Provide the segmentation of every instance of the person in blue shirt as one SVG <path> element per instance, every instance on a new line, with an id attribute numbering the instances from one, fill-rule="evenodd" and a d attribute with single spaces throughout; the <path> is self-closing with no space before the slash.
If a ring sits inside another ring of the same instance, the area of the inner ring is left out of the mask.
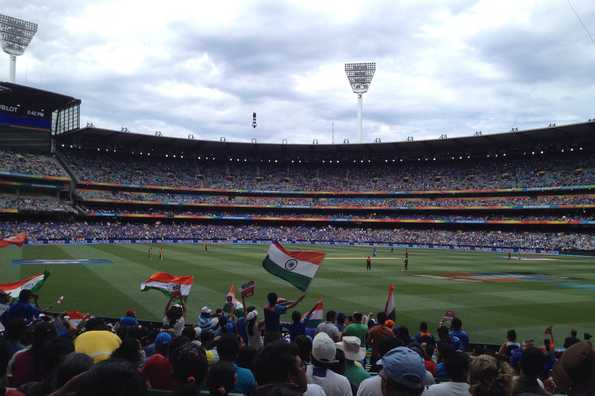
<path id="1" fill-rule="evenodd" d="M 455 317 L 452 319 L 450 331 L 449 333 L 451 337 L 456 337 L 460 340 L 461 344 L 462 351 L 467 351 L 469 346 L 469 337 L 466 331 L 462 329 L 462 323 L 461 318 Z"/>
<path id="2" fill-rule="evenodd" d="M 140 324 L 139 323 L 135 315 L 135 314 L 134 310 L 130 309 L 126 312 L 126 315 L 120 318 L 119 325 L 122 326 L 137 326 Z"/>
<path id="3" fill-rule="evenodd" d="M 304 322 L 302 320 L 302 314 L 298 311 L 292 311 L 292 322 L 289 326 L 289 331 L 290 339 L 293 343 L 297 337 L 301 335 L 305 335 L 306 331 Z"/>
<path id="4" fill-rule="evenodd" d="M 252 393 L 256 387 L 256 381 L 251 370 L 245 368 L 239 367 L 236 363 L 239 354 L 240 344 L 237 336 L 230 334 L 223 334 L 216 344 L 217 351 L 220 361 L 224 362 L 231 363 L 235 369 L 237 380 L 233 388 L 232 392 L 248 395 Z"/>
<path id="5" fill-rule="evenodd" d="M 265 343 L 275 341 L 281 338 L 281 331 L 280 316 L 286 313 L 287 310 L 293 308 L 302 301 L 305 296 L 303 295 L 298 298 L 295 302 L 278 303 L 278 295 L 273 292 L 267 294 L 267 298 L 268 303 L 264 308 L 265 334 Z"/>
<path id="6" fill-rule="evenodd" d="M 30 323 L 38 318 L 40 313 L 42 313 L 37 304 L 38 296 L 34 294 L 31 290 L 23 289 L 19 294 L 18 300 L 10 306 L 10 307 L 2 316 L 3 323 L 7 323 L 10 319 L 19 317 L 24 319 L 26 324 Z"/>

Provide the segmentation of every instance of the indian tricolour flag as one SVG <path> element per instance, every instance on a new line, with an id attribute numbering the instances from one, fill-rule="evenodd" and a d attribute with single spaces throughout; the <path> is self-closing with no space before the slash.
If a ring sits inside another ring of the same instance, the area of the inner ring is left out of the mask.
<path id="1" fill-rule="evenodd" d="M 316 327 L 322 321 L 324 313 L 324 307 L 323 300 L 321 297 L 316 303 L 313 308 L 309 311 L 302 317 L 302 321 L 306 327 L 311 327 L 309 328 Z"/>
<path id="2" fill-rule="evenodd" d="M 0 290 L 14 298 L 18 298 L 20 291 L 27 289 L 33 292 L 37 292 L 43 285 L 45 281 L 49 276 L 49 272 L 45 271 L 44 274 L 36 274 L 13 283 L 0 284 Z"/>
<path id="3" fill-rule="evenodd" d="M 288 251 L 277 242 L 273 242 L 270 246 L 263 262 L 263 267 L 272 274 L 285 280 L 302 291 L 306 291 L 310 283 L 315 276 L 325 256 L 325 252 L 303 251 Z"/>
<path id="4" fill-rule="evenodd" d="M 2 239 L 0 239 L 0 248 L 2 248 L 11 245 L 15 245 L 20 247 L 25 243 L 27 239 L 27 235 L 24 233 L 20 233 L 8 238 Z"/>
<path id="5" fill-rule="evenodd" d="M 169 297 L 175 296 L 186 297 L 189 295 L 193 282 L 193 276 L 176 276 L 163 272 L 159 272 L 153 274 L 141 284 L 141 291 L 144 291 L 152 289 L 160 291 Z"/>
<path id="6" fill-rule="evenodd" d="M 394 320 L 395 318 L 395 308 L 394 291 L 395 287 L 394 284 L 390 284 L 388 288 L 387 297 L 387 302 L 386 300 L 384 311 L 388 319 Z"/>

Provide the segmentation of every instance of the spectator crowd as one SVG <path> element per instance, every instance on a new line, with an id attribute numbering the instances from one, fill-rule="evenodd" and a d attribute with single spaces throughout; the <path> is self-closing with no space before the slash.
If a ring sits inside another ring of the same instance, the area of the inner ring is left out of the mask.
<path id="1" fill-rule="evenodd" d="M 349 227 L 264 226 L 248 224 L 228 225 L 216 225 L 179 222 L 166 222 L 144 223 L 111 221 L 82 222 L 78 221 L 0 221 L 0 236 L 11 236 L 18 232 L 26 232 L 30 240 L 83 240 L 134 239 L 143 240 L 180 239 L 229 240 L 253 240 L 340 241 L 358 243 L 370 242 L 428 244 L 495 247 L 506 247 L 591 250 L 595 249 L 595 235 L 587 233 L 568 232 L 562 233 L 486 231 L 472 230 L 462 231 L 430 229 L 406 229 L 402 228 L 384 229 Z"/>
<path id="2" fill-rule="evenodd" d="M 453 313 L 444 316 L 435 329 L 423 321 L 415 331 L 399 324 L 391 312 L 368 314 L 327 311 L 323 321 L 312 319 L 311 313 L 298 310 L 303 297 L 290 302 L 270 292 L 263 307 L 235 304 L 230 296 L 220 307 L 203 306 L 195 322 L 186 316 L 185 301 L 172 296 L 165 307 L 162 323 L 141 322 L 132 308 L 117 320 L 88 316 L 75 320 L 73 312 L 48 313 L 38 305 L 38 296 L 24 289 L 13 302 L 7 294 L 0 294 L 0 394 L 15 396 L 143 396 L 149 394 L 180 396 L 184 395 L 315 396 L 515 396 L 563 394 L 571 396 L 595 395 L 595 351 L 586 333 L 582 342 L 575 329 L 564 341 L 564 348 L 556 349 L 552 329 L 545 329 L 541 346 L 532 340 L 518 342 L 514 328 L 509 330 L 500 348 L 491 350 L 471 343 L 473 336 L 465 331 L 462 320 Z M 291 321 L 281 321 L 291 312 Z"/>

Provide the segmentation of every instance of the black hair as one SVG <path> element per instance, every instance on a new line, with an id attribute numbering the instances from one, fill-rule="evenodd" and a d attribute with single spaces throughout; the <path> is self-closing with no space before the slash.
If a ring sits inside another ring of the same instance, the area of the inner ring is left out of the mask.
<path id="1" fill-rule="evenodd" d="M 238 356 L 240 348 L 240 344 L 236 336 L 231 334 L 225 334 L 218 340 L 217 345 L 217 352 L 220 359 L 225 361 L 232 362 L 236 360 Z"/>
<path id="2" fill-rule="evenodd" d="M 326 321 L 333 322 L 335 321 L 336 317 L 336 312 L 333 310 L 328 310 L 326 314 Z"/>
<path id="3" fill-rule="evenodd" d="M 470 358 L 466 353 L 457 351 L 453 353 L 450 353 L 446 359 L 445 366 L 449 377 L 451 381 L 458 382 L 466 382 L 469 370 Z"/>
<path id="4" fill-rule="evenodd" d="M 228 394 L 234 387 L 236 379 L 236 371 L 234 366 L 228 362 L 218 362 L 218 363 L 209 368 L 206 384 L 210 391 L 210 395 L 216 395 L 223 396 Z"/>
<path id="5" fill-rule="evenodd" d="M 67 355 L 62 362 L 57 368 L 53 376 L 52 385 L 53 389 L 59 389 L 71 379 L 79 374 L 89 370 L 93 365 L 93 359 L 86 354 L 73 352 Z"/>
<path id="6" fill-rule="evenodd" d="M 200 347 L 192 343 L 186 343 L 181 346 L 172 352 L 170 360 L 174 371 L 173 376 L 179 383 L 184 384 L 191 382 L 194 386 L 199 387 L 203 382 L 206 377 L 208 369 L 208 365 L 205 351 Z"/>
<path id="7" fill-rule="evenodd" d="M 572 337 L 576 337 L 578 333 L 576 329 L 571 329 L 571 333 L 570 331 Z"/>
<path id="8" fill-rule="evenodd" d="M 25 322 L 23 317 L 12 317 L 6 321 L 5 326 L 5 335 L 7 339 L 12 340 L 19 340 L 25 335 L 26 327 Z"/>
<path id="9" fill-rule="evenodd" d="M 305 335 L 298 335 L 293 341 L 296 345 L 299 351 L 299 354 L 301 358 L 305 363 L 309 363 L 311 360 L 312 344 L 312 340 Z"/>
<path id="10" fill-rule="evenodd" d="M 517 335 L 515 330 L 513 329 L 511 329 L 507 331 L 507 340 L 511 342 L 515 342 L 517 338 Z"/>
<path id="11" fill-rule="evenodd" d="M 85 330 L 87 331 L 104 330 L 108 330 L 108 328 L 104 320 L 100 318 L 90 318 L 85 324 Z"/>
<path id="12" fill-rule="evenodd" d="M 182 331 L 182 335 L 186 336 L 187 337 L 191 340 L 195 340 L 196 338 L 196 331 L 193 327 L 189 326 L 186 326 Z"/>
<path id="13" fill-rule="evenodd" d="M 544 366 L 546 362 L 546 357 L 544 353 L 539 349 L 535 347 L 529 347 L 523 351 L 521 356 L 520 363 L 521 372 L 526 376 L 531 377 L 537 377 L 543 374 L 544 370 Z"/>
<path id="14" fill-rule="evenodd" d="M 267 294 L 267 300 L 270 305 L 274 305 L 277 304 L 278 297 L 276 293 L 272 292 L 271 292 Z"/>
<path id="15" fill-rule="evenodd" d="M 428 328 L 428 326 L 427 322 L 423 321 L 420 324 L 419 330 L 423 332 L 427 332 Z"/>
<path id="16" fill-rule="evenodd" d="M 345 319 L 346 317 L 344 313 L 340 312 L 339 312 L 336 317 L 336 322 L 339 324 L 343 324 L 345 323 Z"/>
<path id="17" fill-rule="evenodd" d="M 137 367 L 125 361 L 119 360 L 107 360 L 97 364 L 84 374 L 82 376 L 77 396 L 103 396 L 107 395 L 114 396 L 145 396 L 147 389 L 145 381 L 138 371 Z"/>
<path id="18" fill-rule="evenodd" d="M 452 320 L 451 325 L 451 329 L 457 331 L 461 330 L 462 326 L 462 322 L 460 318 L 456 317 L 455 316 Z"/>
<path id="19" fill-rule="evenodd" d="M 137 338 L 129 337 L 124 339 L 119 347 L 112 352 L 111 358 L 125 360 L 133 364 L 139 365 L 142 361 L 142 357 L 140 349 L 140 344 Z"/>
<path id="20" fill-rule="evenodd" d="M 22 302 L 26 302 L 33 298 L 33 293 L 31 290 L 27 289 L 24 289 L 20 291 L 18 298 L 18 300 Z"/>
<path id="21" fill-rule="evenodd" d="M 378 312 L 376 316 L 377 318 L 377 324 L 384 325 L 384 323 L 387 319 L 387 316 L 385 312 Z"/>
<path id="22" fill-rule="evenodd" d="M 296 345 L 280 341 L 274 341 L 264 346 L 257 356 L 254 362 L 254 374 L 259 385 L 274 383 L 287 383 L 294 370 L 299 370 L 298 363 L 298 349 Z"/>
<path id="23" fill-rule="evenodd" d="M 302 317 L 301 313 L 299 311 L 295 310 L 296 311 L 293 311 L 291 316 L 292 322 L 297 323 L 301 321 L 301 317 Z"/>
<path id="24" fill-rule="evenodd" d="M 398 326 L 400 327 L 396 327 L 393 331 L 397 338 L 399 338 L 403 344 L 404 345 L 408 345 L 411 341 L 411 339 L 408 328 L 405 326 Z"/>
<path id="25" fill-rule="evenodd" d="M 361 313 L 357 312 L 353 313 L 353 321 L 360 323 L 361 323 L 363 316 Z"/>
<path id="26" fill-rule="evenodd" d="M 390 336 L 386 336 L 381 339 L 378 343 L 378 351 L 380 355 L 381 356 L 382 356 L 391 350 L 398 347 L 403 346 L 402 342 L 398 339 L 394 337 Z"/>
<path id="27" fill-rule="evenodd" d="M 244 345 L 240 349 L 237 360 L 237 366 L 245 368 L 252 370 L 253 368 L 253 362 L 257 354 L 258 350 L 252 346 L 248 346 Z"/>
<path id="28" fill-rule="evenodd" d="M 445 341 L 449 341 L 450 343 L 450 337 L 448 328 L 445 326 L 440 326 L 437 330 L 438 337 L 442 340 Z"/>

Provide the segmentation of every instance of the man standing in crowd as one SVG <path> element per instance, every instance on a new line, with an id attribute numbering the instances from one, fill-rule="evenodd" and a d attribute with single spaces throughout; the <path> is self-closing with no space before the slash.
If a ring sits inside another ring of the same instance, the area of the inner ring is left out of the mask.
<path id="1" fill-rule="evenodd" d="M 445 365 L 449 380 L 449 381 L 438 384 L 432 385 L 422 394 L 425 396 L 470 396 L 468 376 L 470 360 L 469 356 L 463 352 L 456 351 L 448 354 Z"/>
<path id="2" fill-rule="evenodd" d="M 571 329 L 570 336 L 565 338 L 564 344 L 564 348 L 567 349 L 576 343 L 580 342 L 580 341 L 577 336 L 577 334 L 578 334 L 576 329 Z"/>
<path id="3" fill-rule="evenodd" d="M 336 342 L 340 341 L 341 337 L 341 333 L 335 324 L 336 316 L 336 312 L 332 310 L 328 310 L 326 314 L 326 321 L 321 323 L 317 327 L 317 333 L 323 332 L 327 334 L 332 340 Z"/>
<path id="4" fill-rule="evenodd" d="M 362 366 L 360 362 L 365 358 L 366 354 L 365 348 L 361 347 L 361 341 L 358 337 L 350 336 L 344 336 L 341 342 L 337 342 L 337 348 L 343 351 L 345 356 L 345 376 L 356 390 L 362 381 L 370 377 L 370 375 Z"/>
<path id="5" fill-rule="evenodd" d="M 332 371 L 333 365 L 337 363 L 336 356 L 336 344 L 326 333 L 320 332 L 314 337 L 312 351 L 312 364 L 307 366 L 306 374 L 309 383 L 313 383 L 321 386 L 327 396 L 343 396 L 352 394 L 351 387 L 349 380 L 345 377 Z"/>
<path id="6" fill-rule="evenodd" d="M 248 369 L 237 366 L 236 361 L 238 357 L 240 346 L 239 342 L 236 336 L 232 334 L 226 334 L 221 337 L 217 343 L 217 351 L 220 361 L 230 363 L 232 364 L 235 370 L 236 378 L 236 382 L 233 389 L 233 392 L 249 395 L 256 388 L 256 381 L 252 372 Z"/>
<path id="7" fill-rule="evenodd" d="M 296 306 L 304 299 L 304 295 L 300 296 L 295 302 L 287 302 L 283 304 L 278 303 L 278 295 L 273 292 L 267 294 L 267 300 L 268 304 L 264 307 L 265 333 L 265 343 L 277 340 L 281 338 L 281 331 L 280 316 L 286 313 L 287 310 Z"/>
<path id="8" fill-rule="evenodd" d="M 420 396 L 424 390 L 424 380 L 426 373 L 422 358 L 414 351 L 406 347 L 397 347 L 384 355 L 382 359 L 382 364 L 383 368 L 379 375 L 382 381 L 382 396 Z"/>
<path id="9" fill-rule="evenodd" d="M 38 295 L 33 294 L 32 290 L 24 289 L 19 292 L 18 300 L 7 309 L 2 316 L 2 320 L 5 324 L 12 318 L 23 318 L 26 324 L 28 324 L 37 319 L 42 312 L 39 308 L 38 303 Z"/>
<path id="10" fill-rule="evenodd" d="M 361 342 L 360 345 L 364 347 L 366 346 L 366 339 L 368 331 L 368 326 L 362 323 L 363 317 L 362 313 L 357 312 L 353 312 L 353 319 L 351 323 L 345 329 L 342 336 L 354 336 L 359 338 Z"/>

